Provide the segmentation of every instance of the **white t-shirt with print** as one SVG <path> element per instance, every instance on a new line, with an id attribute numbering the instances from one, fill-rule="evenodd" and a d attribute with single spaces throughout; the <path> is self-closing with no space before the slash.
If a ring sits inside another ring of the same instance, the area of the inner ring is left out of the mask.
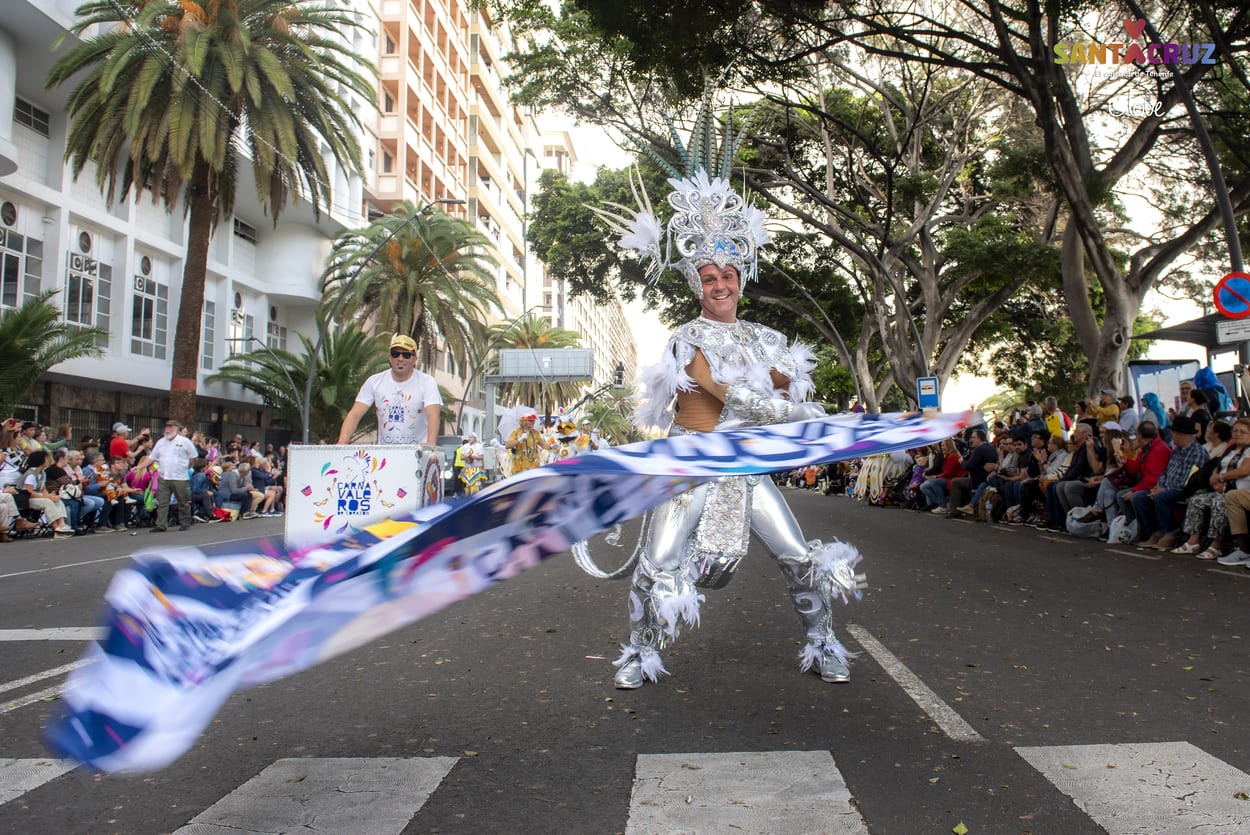
<path id="1" fill-rule="evenodd" d="M 425 407 L 432 404 L 443 405 L 435 378 L 416 369 L 407 380 L 400 382 L 394 379 L 390 369 L 367 378 L 355 400 L 370 406 L 376 406 L 378 425 L 378 444 L 425 444 L 428 440 L 428 434 Z"/>

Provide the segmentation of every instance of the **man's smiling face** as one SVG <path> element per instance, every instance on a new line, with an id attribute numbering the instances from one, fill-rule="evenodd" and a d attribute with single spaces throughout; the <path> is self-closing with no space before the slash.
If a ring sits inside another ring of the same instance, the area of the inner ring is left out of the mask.
<path id="1" fill-rule="evenodd" d="M 740 293 L 739 273 L 733 265 L 727 265 L 723 268 L 709 263 L 698 270 L 703 292 L 700 302 L 704 317 L 715 321 L 726 322 L 735 322 Z"/>

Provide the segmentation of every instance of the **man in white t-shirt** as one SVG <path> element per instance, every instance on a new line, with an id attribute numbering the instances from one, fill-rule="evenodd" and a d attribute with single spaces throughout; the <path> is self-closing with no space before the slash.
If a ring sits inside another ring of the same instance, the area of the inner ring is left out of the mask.
<path id="1" fill-rule="evenodd" d="M 179 510 L 179 530 L 188 530 L 192 522 L 192 506 L 189 488 L 190 461 L 198 455 L 193 443 L 181 433 L 182 425 L 171 418 L 165 425 L 163 437 L 157 441 L 150 454 L 157 466 L 157 515 L 155 523 L 149 532 L 157 533 L 167 530 L 168 517 L 171 494 L 177 498 Z"/>
<path id="2" fill-rule="evenodd" d="M 349 444 L 361 419 L 370 407 L 377 406 L 378 444 L 436 444 L 440 421 L 441 398 L 435 378 L 415 369 L 416 342 L 407 335 L 397 334 L 391 339 L 389 354 L 390 369 L 369 377 L 362 386 L 354 404 L 343 420 L 337 444 Z"/>

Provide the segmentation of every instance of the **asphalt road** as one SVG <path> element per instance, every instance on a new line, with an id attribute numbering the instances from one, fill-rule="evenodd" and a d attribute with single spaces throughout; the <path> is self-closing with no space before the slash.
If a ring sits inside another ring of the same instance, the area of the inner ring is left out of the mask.
<path id="1" fill-rule="evenodd" d="M 81 657 L 82 634 L 32 641 L 16 630 L 92 627 L 108 580 L 130 551 L 159 541 L 193 542 L 277 533 L 280 521 L 256 520 L 159 535 L 112 535 L 0 545 L 0 796 L 0 833 L 173 832 L 222 801 L 247 810 L 263 802 L 231 793 L 264 771 L 286 785 L 316 778 L 270 771 L 280 760 L 332 772 L 412 761 L 436 768 L 425 798 L 410 787 L 369 796 L 379 809 L 392 794 L 415 797 L 390 831 L 584 833 L 674 830 L 642 822 L 668 801 L 648 800 L 637 782 L 669 753 L 680 777 L 711 777 L 734 754 L 760 786 L 775 775 L 745 755 L 775 752 L 779 762 L 813 762 L 801 752 L 819 752 L 819 771 L 839 785 L 813 793 L 801 817 L 737 824 L 725 810 L 748 812 L 755 799 L 703 805 L 712 787 L 672 788 L 675 816 L 692 812 L 702 831 L 945 833 L 963 824 L 970 833 L 1054 833 L 1171 831 L 1196 804 L 1218 832 L 1248 831 L 1250 752 L 1245 706 L 1250 687 L 1250 571 L 1010 527 L 990 527 L 797 491 L 785 491 L 808 537 L 845 538 L 860 547 L 871 585 L 863 601 L 844 607 L 845 643 L 860 652 L 848 685 L 831 685 L 796 669 L 802 635 L 771 559 L 755 548 L 729 587 L 708 593 L 701 628 L 686 633 L 663 657 L 672 676 L 635 692 L 614 690 L 611 663 L 625 634 L 625 582 L 590 579 L 563 557 L 314 670 L 233 696 L 193 750 L 168 769 L 140 777 L 99 776 L 78 770 L 5 794 L 4 765 L 48 762 L 38 734 L 61 675 L 43 677 Z M 1133 758 L 1164 787 L 1143 801 L 1134 795 Z M 363 806 L 319 831 L 365 831 Z M 351 796 L 341 788 L 313 792 L 323 799 Z M 1120 806 L 1155 824 L 1133 823 Z"/>

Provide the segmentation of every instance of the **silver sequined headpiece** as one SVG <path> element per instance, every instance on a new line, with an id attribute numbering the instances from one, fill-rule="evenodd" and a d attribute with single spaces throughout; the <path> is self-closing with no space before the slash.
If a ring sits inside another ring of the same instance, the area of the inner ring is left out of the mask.
<path id="1" fill-rule="evenodd" d="M 630 184 L 637 208 L 610 203 L 611 210 L 590 206 L 612 231 L 620 234 L 619 246 L 637 252 L 646 265 L 645 278 L 653 285 L 664 270 L 672 266 L 680 271 L 697 297 L 703 298 L 698 269 L 711 263 L 720 267 L 735 266 L 743 283 L 757 278 L 758 249 L 769 241 L 764 212 L 750 205 L 730 185 L 729 176 L 743 131 L 737 138 L 732 134 L 733 117 L 727 118 L 718 149 L 709 97 L 696 120 L 694 135 L 688 148 L 677 148 L 687 169 L 684 173 L 654 156 L 673 176 L 667 180 L 673 190 L 666 198 L 675 211 L 664 229 L 654 214 L 639 171 L 630 172 Z M 718 176 L 711 176 L 708 168 L 718 168 Z"/>

